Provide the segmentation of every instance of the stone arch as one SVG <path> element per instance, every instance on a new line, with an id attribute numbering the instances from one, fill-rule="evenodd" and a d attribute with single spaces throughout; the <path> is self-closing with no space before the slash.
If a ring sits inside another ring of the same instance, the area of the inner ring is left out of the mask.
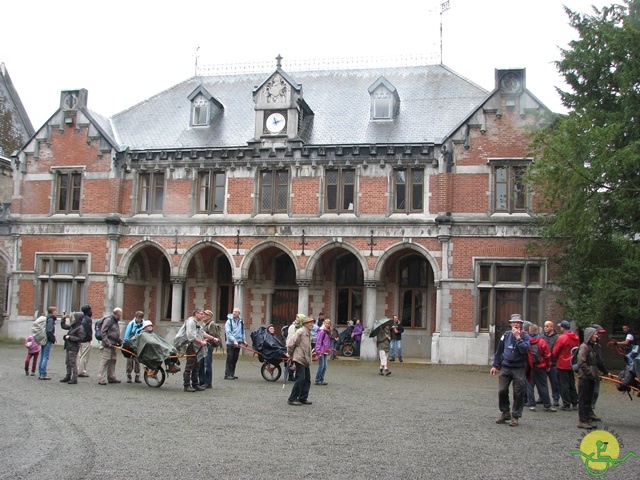
<path id="1" fill-rule="evenodd" d="M 308 276 L 310 277 L 319 261 L 326 252 L 335 248 L 341 248 L 353 254 L 358 260 L 364 273 L 365 279 L 369 281 L 370 271 L 366 261 L 359 250 L 350 244 L 338 240 L 334 240 L 325 244 L 318 248 L 310 258 L 305 269 Z"/>
<path id="2" fill-rule="evenodd" d="M 148 247 L 153 247 L 160 251 L 171 267 L 173 264 L 172 259 L 170 255 L 167 251 L 164 246 L 153 240 L 142 240 L 132 245 L 125 253 L 120 260 L 119 264 L 116 268 L 116 274 L 119 276 L 126 277 L 128 273 L 129 265 L 138 253 Z"/>
<path id="3" fill-rule="evenodd" d="M 196 265 L 196 269 L 199 273 L 203 272 L 204 268 L 197 254 L 202 250 L 208 247 L 212 247 L 221 252 L 229 262 L 232 267 L 232 271 L 236 270 L 234 259 L 229 253 L 225 246 L 218 242 L 207 240 L 202 240 L 189 247 L 185 253 L 182 256 L 177 267 L 172 269 L 172 275 L 181 277 L 185 277 L 187 275 L 188 267 L 195 256 Z"/>
<path id="4" fill-rule="evenodd" d="M 431 266 L 434 276 L 434 281 L 437 285 L 441 278 L 441 270 L 436 260 L 427 249 L 422 246 L 421 245 L 409 242 L 402 242 L 387 248 L 377 261 L 373 271 L 373 280 L 380 280 L 387 260 L 394 254 L 402 250 L 408 249 L 416 252 L 425 257 Z"/>
<path id="5" fill-rule="evenodd" d="M 302 272 L 298 261 L 296 257 L 290 249 L 281 243 L 274 241 L 266 241 L 253 246 L 242 261 L 240 268 L 240 278 L 248 279 L 250 266 L 256 258 L 259 258 L 259 254 L 264 250 L 271 247 L 274 247 L 282 251 L 287 254 L 293 263 L 294 266 L 297 273 L 297 278 L 306 278 L 301 276 Z"/>

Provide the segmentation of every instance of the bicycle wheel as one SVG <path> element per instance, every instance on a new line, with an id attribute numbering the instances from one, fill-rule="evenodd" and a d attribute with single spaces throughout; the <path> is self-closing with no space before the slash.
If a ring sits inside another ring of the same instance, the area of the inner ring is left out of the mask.
<path id="1" fill-rule="evenodd" d="M 343 345 L 342 350 L 342 352 L 343 356 L 348 357 L 352 356 L 354 352 L 354 348 L 353 345 L 349 345 L 351 344 L 347 345 Z"/>
<path id="2" fill-rule="evenodd" d="M 163 368 L 159 367 L 158 369 L 151 369 L 145 368 L 144 375 L 144 379 L 146 383 L 149 387 L 155 388 L 159 388 L 164 382 L 166 378 L 166 374 Z"/>
<path id="3" fill-rule="evenodd" d="M 274 382 L 278 380 L 281 376 L 282 370 L 280 365 L 275 365 L 267 363 L 263 363 L 261 370 L 261 374 L 263 378 L 267 381 Z"/>

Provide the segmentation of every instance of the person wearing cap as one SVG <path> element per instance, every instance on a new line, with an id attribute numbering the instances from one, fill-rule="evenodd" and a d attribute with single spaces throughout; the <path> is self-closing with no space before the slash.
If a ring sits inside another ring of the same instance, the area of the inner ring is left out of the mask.
<path id="1" fill-rule="evenodd" d="M 566 320 L 562 320 L 557 326 L 561 329 L 561 334 L 555 344 L 553 350 L 553 354 L 557 360 L 557 370 L 561 396 L 563 403 L 561 410 L 568 411 L 573 407 L 574 411 L 578 409 L 578 395 L 576 389 L 574 372 L 571 363 L 572 349 L 579 346 L 579 339 L 576 333 L 572 332 L 570 323 Z"/>
<path id="2" fill-rule="evenodd" d="M 598 338 L 597 328 L 589 327 L 584 330 L 584 341 L 580 346 L 578 353 L 578 379 L 579 417 L 578 428 L 591 429 L 596 427 L 591 422 L 599 421 L 592 409 L 592 400 L 594 387 L 600 381 L 599 370 L 605 375 L 613 377 L 604 364 L 595 345 Z"/>
<path id="3" fill-rule="evenodd" d="M 501 415 L 495 423 L 504 424 L 510 420 L 509 426 L 518 426 L 523 409 L 525 389 L 525 368 L 530 345 L 530 336 L 522 331 L 523 320 L 520 314 L 512 314 L 510 318 L 511 330 L 502 335 L 494 356 L 493 365 L 490 374 L 494 377 L 499 371 L 499 379 L 498 396 Z M 509 387 L 513 383 L 513 405 L 510 405 L 509 394 Z"/>
<path id="4" fill-rule="evenodd" d="M 213 320 L 213 313 L 210 309 L 204 311 L 205 316 L 201 325 L 203 332 L 213 337 L 213 340 L 208 341 L 207 351 L 203 361 L 200 366 L 199 373 L 199 378 L 200 384 L 207 388 L 212 388 L 212 384 L 213 372 L 212 367 L 213 351 L 217 346 L 221 346 L 220 337 L 220 328 Z"/>
<path id="5" fill-rule="evenodd" d="M 127 325 L 123 338 L 124 342 L 128 342 L 143 329 L 144 317 L 144 312 L 140 311 L 137 311 L 133 319 Z M 132 372 L 135 372 L 135 383 L 141 383 L 140 376 L 140 364 L 137 356 L 131 356 L 127 358 L 126 367 L 127 383 L 132 383 Z"/>
<path id="6" fill-rule="evenodd" d="M 246 344 L 245 337 L 245 332 L 243 319 L 240 316 L 240 309 L 235 307 L 232 313 L 227 315 L 227 320 L 225 324 L 225 332 L 227 348 L 227 353 L 224 380 L 234 380 L 239 378 L 235 375 L 235 371 L 240 352 L 241 344 Z"/>
<path id="7" fill-rule="evenodd" d="M 548 372 L 549 381 L 551 385 L 551 389 L 553 400 L 553 407 L 559 407 L 560 391 L 557 374 L 557 368 L 556 366 L 557 362 L 556 358 L 553 354 L 553 349 L 559 336 L 555 329 L 555 324 L 551 321 L 546 321 L 544 325 L 544 332 L 543 337 L 547 344 L 551 353 L 551 366 Z"/>
<path id="8" fill-rule="evenodd" d="M 311 383 L 310 365 L 312 360 L 312 354 L 310 333 L 315 322 L 314 318 L 304 316 L 302 323 L 303 328 L 299 329 L 287 338 L 287 353 L 290 358 L 295 370 L 295 381 L 287 403 L 294 406 L 307 405 L 313 404 L 308 399 Z"/>
<path id="9" fill-rule="evenodd" d="M 93 336 L 92 311 L 92 307 L 88 304 L 81 307 L 81 311 L 83 314 L 82 326 L 85 334 L 84 341 L 80 344 L 80 348 L 78 352 L 77 364 L 78 372 L 78 377 L 89 377 L 87 370 L 87 366 L 91 351 L 91 343 Z"/>

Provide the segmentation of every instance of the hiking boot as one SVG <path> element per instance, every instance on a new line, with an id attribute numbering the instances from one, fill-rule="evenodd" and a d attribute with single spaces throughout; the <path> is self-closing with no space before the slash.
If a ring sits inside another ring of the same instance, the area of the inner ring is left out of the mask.
<path id="1" fill-rule="evenodd" d="M 68 376 L 66 376 L 61 379 L 60 380 L 61 383 L 66 383 L 70 381 L 70 377 Z"/>
<path id="2" fill-rule="evenodd" d="M 593 415 L 590 417 L 590 421 L 593 422 L 600 422 L 602 421 L 601 418 L 598 417 L 594 415 Z"/>
<path id="3" fill-rule="evenodd" d="M 131 375 L 127 375 L 127 379 L 126 383 L 132 383 L 132 377 Z"/>
<path id="4" fill-rule="evenodd" d="M 68 382 L 67 383 L 71 385 L 72 384 L 76 384 L 78 383 L 77 380 L 71 380 Z"/>
<path id="5" fill-rule="evenodd" d="M 288 404 L 294 406 L 301 406 L 302 404 L 300 401 L 296 401 L 288 400 Z"/>
<path id="6" fill-rule="evenodd" d="M 578 408 L 578 404 L 573 404 L 572 406 L 572 410 L 576 410 L 577 412 Z"/>
<path id="7" fill-rule="evenodd" d="M 27 370 L 25 370 L 25 375 L 28 376 L 29 376 L 29 371 Z"/>
<path id="8" fill-rule="evenodd" d="M 391 374 L 391 373 L 388 369 L 384 369 L 384 375 L 387 376 Z"/>
<path id="9" fill-rule="evenodd" d="M 514 427 L 519 425 L 519 422 L 518 418 L 514 418 L 516 417 L 512 418 L 510 424 L 509 422 L 509 426 L 510 426 Z"/>
<path id="10" fill-rule="evenodd" d="M 559 407 L 559 401 L 554 401 L 553 404 L 554 407 Z"/>
<path id="11" fill-rule="evenodd" d="M 383 368 L 380 368 L 379 371 L 379 375 L 384 375 L 383 370 Z"/>
<path id="12" fill-rule="evenodd" d="M 116 383 L 121 383 L 121 381 L 117 379 L 110 379 L 109 378 L 108 383 L 118 384 Z"/>
<path id="13" fill-rule="evenodd" d="M 140 379 L 140 375 L 136 375 L 135 378 L 135 383 L 142 383 L 142 381 Z"/>
<path id="14" fill-rule="evenodd" d="M 185 392 L 194 392 L 197 390 L 194 387 L 190 386 L 185 386 L 184 389 Z"/>
<path id="15" fill-rule="evenodd" d="M 40 380 L 51 380 L 51 377 L 45 376 L 41 376 L 37 378 Z"/>
<path id="16" fill-rule="evenodd" d="M 545 407 L 544 410 L 544 412 L 550 413 L 551 412 L 557 412 L 557 409 L 553 407 Z"/>
<path id="17" fill-rule="evenodd" d="M 81 373 L 77 375 L 79 376 L 77 377 L 88 378 L 89 376 L 89 374 L 85 373 Z"/>
<path id="18" fill-rule="evenodd" d="M 401 356 L 399 359 L 400 364 L 401 363 L 403 363 L 403 360 Z"/>
<path id="19" fill-rule="evenodd" d="M 35 376 L 35 372 L 33 372 L 32 371 L 31 376 Z"/>
<path id="20" fill-rule="evenodd" d="M 571 406 L 567 405 L 562 405 L 564 406 L 560 407 L 560 410 L 565 411 L 571 411 Z"/>
<path id="21" fill-rule="evenodd" d="M 511 416 L 510 412 L 506 411 L 508 412 L 502 412 L 501 415 L 497 421 L 496 419 L 496 423 L 499 424 L 503 424 L 507 422 L 509 420 L 511 420 Z"/>
<path id="22" fill-rule="evenodd" d="M 594 427 L 594 426 L 587 422 L 579 422 L 577 426 L 578 428 L 589 429 L 593 429 Z"/>
<path id="23" fill-rule="evenodd" d="M 206 390 L 206 387 L 205 387 L 201 385 L 197 385 L 194 387 L 196 391 L 202 391 Z"/>
<path id="24" fill-rule="evenodd" d="M 395 358 L 390 358 L 389 361 L 394 362 L 395 360 Z"/>
<path id="25" fill-rule="evenodd" d="M 306 405 L 311 405 L 314 403 L 311 401 L 307 400 L 304 400 L 300 401 L 301 404 Z"/>

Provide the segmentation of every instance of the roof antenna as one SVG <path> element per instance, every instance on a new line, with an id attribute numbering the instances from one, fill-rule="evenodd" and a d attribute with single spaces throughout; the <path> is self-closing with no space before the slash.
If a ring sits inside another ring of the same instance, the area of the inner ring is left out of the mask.
<path id="1" fill-rule="evenodd" d="M 194 75 L 197 76 L 198 74 L 198 67 L 199 51 L 200 47 L 197 47 L 195 53 L 195 70 Z"/>

